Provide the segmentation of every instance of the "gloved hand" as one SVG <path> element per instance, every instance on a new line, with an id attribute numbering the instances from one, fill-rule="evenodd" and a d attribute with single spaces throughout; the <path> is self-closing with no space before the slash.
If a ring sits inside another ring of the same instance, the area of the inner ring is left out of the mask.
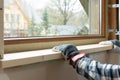
<path id="1" fill-rule="evenodd" d="M 80 53 L 79 52 L 78 50 L 74 45 L 70 44 L 64 44 L 62 45 L 61 45 L 53 47 L 53 51 L 60 51 L 65 58 L 65 59 L 69 60 L 74 56 Z"/>
<path id="2" fill-rule="evenodd" d="M 110 40 L 114 45 L 120 48 L 120 41 L 118 40 Z"/>
<path id="3" fill-rule="evenodd" d="M 60 51 L 67 61 L 68 60 L 69 60 L 69 64 L 73 66 L 74 69 L 76 66 L 77 61 L 84 57 L 85 55 L 85 53 L 80 53 L 76 47 L 77 46 L 75 46 L 71 44 L 65 44 L 61 45 L 53 47 L 53 51 Z"/>

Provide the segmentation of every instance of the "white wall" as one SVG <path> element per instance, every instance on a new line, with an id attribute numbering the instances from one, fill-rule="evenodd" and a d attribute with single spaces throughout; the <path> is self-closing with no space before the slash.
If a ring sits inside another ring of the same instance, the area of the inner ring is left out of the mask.
<path id="1" fill-rule="evenodd" d="M 77 74 L 75 69 L 62 59 L 58 60 L 56 60 L 44 62 L 34 64 L 21 66 L 7 69 L 4 70 L 6 74 L 7 74 L 10 79 L 11 80 L 86 80 L 86 79 Z M 97 60 L 98 61 L 103 62 L 103 63 L 107 60 L 105 59 L 106 57 L 106 52 L 98 52 L 100 53 L 91 54 L 90 57 Z"/>
<path id="2" fill-rule="evenodd" d="M 115 64 L 120 65 L 120 52 L 114 53 L 116 52 L 112 53 L 114 52 L 108 52 L 107 54 L 109 55 L 107 56 L 108 58 L 107 57 L 108 61 L 107 62 L 111 64 Z"/>
<path id="3" fill-rule="evenodd" d="M 5 69 L 5 73 L 7 74 L 10 79 L 11 80 L 78 80 L 78 76 L 75 70 L 72 66 L 68 65 L 68 63 L 67 63 L 63 60 L 59 60 L 55 61 L 51 61 L 39 63 L 34 64 L 30 65 L 26 65 L 13 68 Z M 79 76 L 81 80 L 85 80 L 82 78 L 80 77 L 82 76 Z"/>
<path id="4" fill-rule="evenodd" d="M 6 69 L 4 69 L 4 71 L 10 79 L 11 80 L 86 80 L 85 78 L 80 75 L 77 74 L 75 69 L 62 59 L 58 60 L 55 60 L 44 62 L 33 64 L 20 66 Z M 102 63 L 107 63 L 120 64 L 120 54 L 112 53 L 109 52 L 108 54 L 105 50 L 104 52 L 94 53 L 90 54 L 89 57 L 91 57 L 91 58 L 96 60 Z"/>

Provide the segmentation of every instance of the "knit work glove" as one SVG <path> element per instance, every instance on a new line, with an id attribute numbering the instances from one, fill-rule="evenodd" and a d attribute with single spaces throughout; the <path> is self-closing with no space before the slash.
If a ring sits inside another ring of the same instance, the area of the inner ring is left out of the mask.
<path id="1" fill-rule="evenodd" d="M 67 61 L 68 60 L 69 60 L 69 64 L 73 66 L 75 69 L 77 61 L 84 57 L 86 55 L 83 53 L 79 53 L 78 49 L 73 45 L 71 44 L 64 44 L 62 45 L 61 45 L 53 47 L 53 51 L 60 51 Z"/>
<path id="2" fill-rule="evenodd" d="M 112 50 L 110 51 L 113 53 L 118 53 L 119 55 L 120 51 L 120 41 L 115 39 L 116 40 L 111 40 L 111 41 L 113 44 L 114 45 Z"/>
<path id="3" fill-rule="evenodd" d="M 64 44 L 62 45 L 61 45 L 53 47 L 53 51 L 60 51 L 65 58 L 65 59 L 69 60 L 74 56 L 80 53 L 79 52 L 78 50 L 74 45 L 70 44 Z"/>
<path id="4" fill-rule="evenodd" d="M 114 45 L 120 47 L 120 41 L 118 40 L 110 40 Z"/>

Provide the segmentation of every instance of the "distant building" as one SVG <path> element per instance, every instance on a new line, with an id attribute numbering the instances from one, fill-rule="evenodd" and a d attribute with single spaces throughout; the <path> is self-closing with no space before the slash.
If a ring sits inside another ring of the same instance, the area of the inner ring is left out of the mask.
<path id="1" fill-rule="evenodd" d="M 28 36 L 28 27 L 30 24 L 30 16 L 32 16 L 28 13 L 30 13 L 30 10 L 29 12 L 27 8 L 24 4 L 26 3 L 22 2 L 24 0 L 4 0 L 4 37 L 24 37 Z"/>

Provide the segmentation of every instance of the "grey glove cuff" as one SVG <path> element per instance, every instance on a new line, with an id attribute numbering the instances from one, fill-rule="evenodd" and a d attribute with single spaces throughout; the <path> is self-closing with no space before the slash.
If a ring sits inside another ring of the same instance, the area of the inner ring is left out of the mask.
<path id="1" fill-rule="evenodd" d="M 78 54 L 79 52 L 77 48 L 75 48 L 77 47 L 71 44 L 64 44 L 62 45 L 61 45 L 53 47 L 53 51 L 60 51 L 67 59 L 68 60 L 72 59 L 70 58 Z"/>

